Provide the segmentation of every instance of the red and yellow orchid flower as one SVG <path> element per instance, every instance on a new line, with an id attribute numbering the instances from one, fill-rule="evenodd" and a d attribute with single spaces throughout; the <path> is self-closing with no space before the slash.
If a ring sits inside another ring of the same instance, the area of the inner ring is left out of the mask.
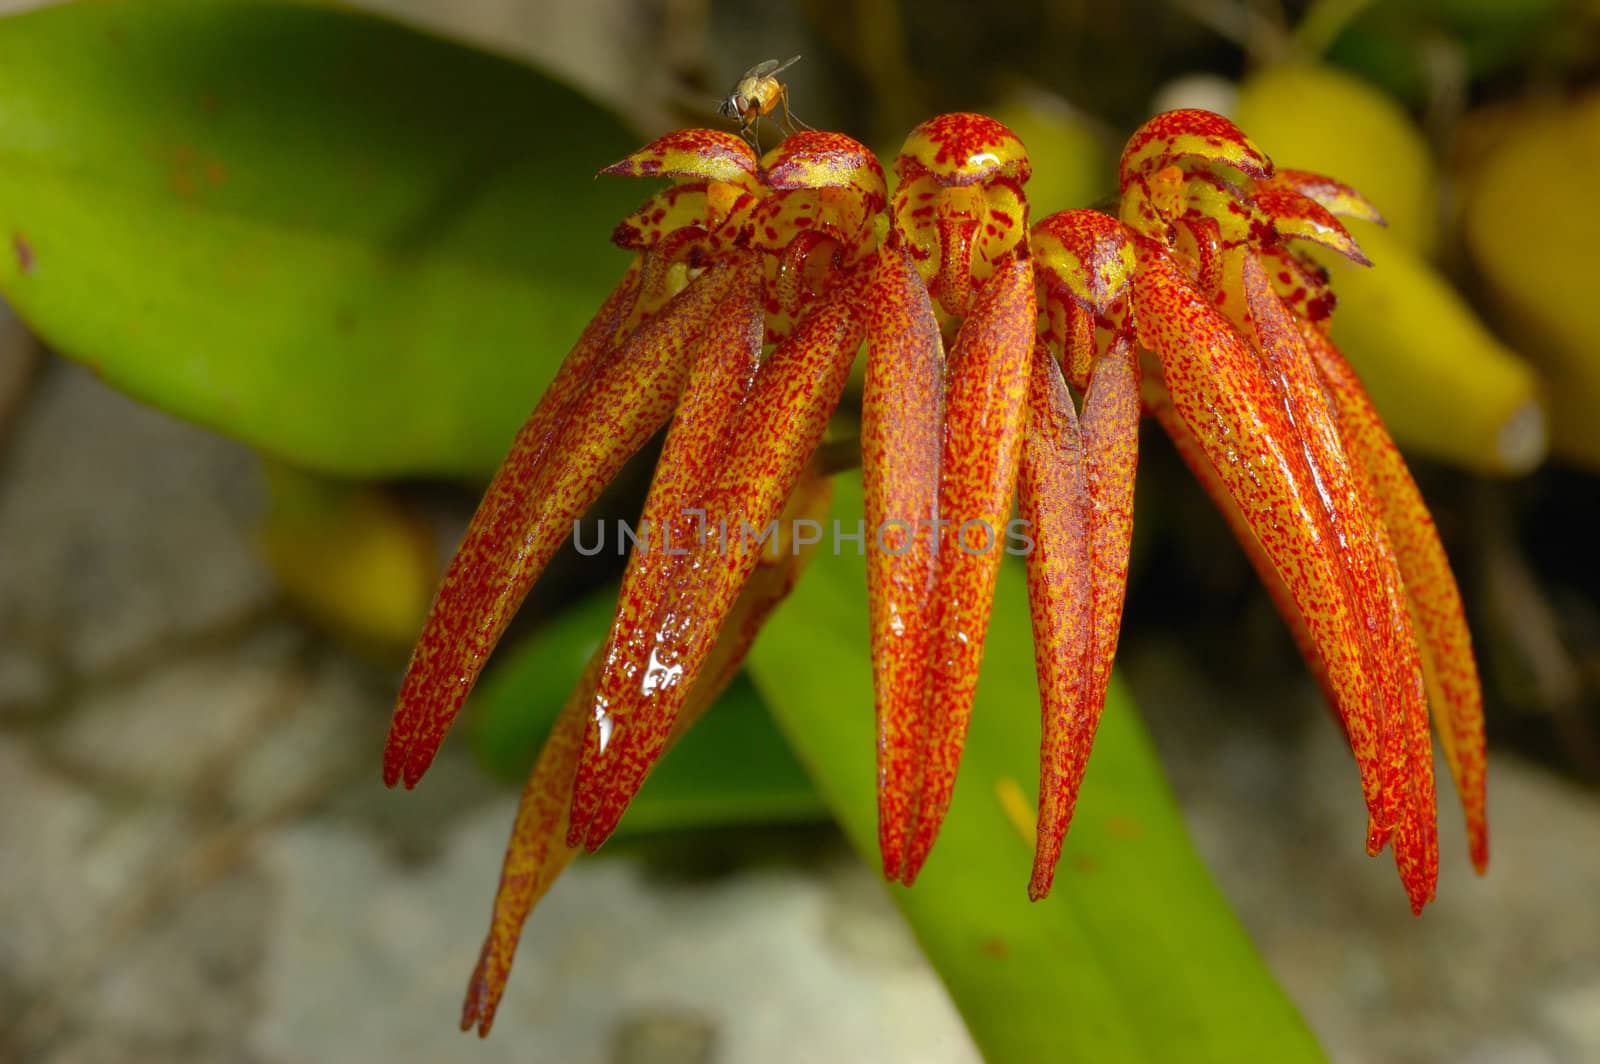
<path id="1" fill-rule="evenodd" d="M 1278 170 L 1234 125 L 1205 111 L 1175 111 L 1154 118 L 1132 137 L 1122 160 L 1119 215 L 1066 210 L 1028 227 L 1026 149 L 1004 125 L 977 114 L 942 115 L 915 129 L 897 161 L 894 196 L 871 152 L 840 134 L 799 132 L 759 160 L 739 137 L 700 129 L 669 134 L 603 173 L 673 179 L 616 229 L 614 241 L 637 255 L 517 437 L 447 572 L 404 683 L 384 759 L 387 782 L 417 783 L 519 603 L 578 518 L 632 454 L 668 426 L 610 632 L 566 706 L 533 771 L 512 833 L 488 938 L 469 989 L 462 1025 L 488 1032 L 526 914 L 574 854 L 605 842 L 653 765 L 731 679 L 762 622 L 804 567 L 805 545 L 781 530 L 827 512 L 827 481 L 815 458 L 860 346 L 868 348 L 860 432 L 878 741 L 880 843 L 886 876 L 912 884 L 948 811 L 976 685 L 998 565 L 1016 501 L 1024 528 L 1043 733 L 1033 897 L 1049 892 L 1103 706 L 1122 615 L 1140 415 L 1154 415 L 1227 518 L 1293 631 L 1350 741 L 1367 806 L 1369 853 L 1390 845 L 1415 912 L 1433 897 L 1438 867 L 1430 711 L 1465 810 L 1473 864 L 1487 863 L 1481 695 L 1458 590 L 1417 488 L 1355 375 L 1325 333 L 1334 302 L 1324 273 L 1296 243 L 1313 240 L 1364 262 L 1337 215 L 1377 216 L 1355 191 L 1321 176 Z"/>

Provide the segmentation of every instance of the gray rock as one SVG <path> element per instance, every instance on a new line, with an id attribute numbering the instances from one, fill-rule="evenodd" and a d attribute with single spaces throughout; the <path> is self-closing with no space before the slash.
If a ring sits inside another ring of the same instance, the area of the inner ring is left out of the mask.
<path id="1" fill-rule="evenodd" d="M 268 718 L 281 714 L 302 695 L 292 643 L 284 638 L 287 629 L 275 628 L 237 644 L 158 666 L 130 681 L 101 686 L 86 695 L 51 743 L 59 759 L 105 783 L 152 795 L 176 797 L 198 786 L 217 769 L 219 759 L 242 757 L 266 727 Z"/>
<path id="2" fill-rule="evenodd" d="M 256 460 L 246 449 L 137 404 L 106 387 L 80 367 L 53 362 L 18 417 L 0 487 L 0 642 L 53 646 L 75 674 L 92 674 L 257 612 L 272 595 L 269 577 L 251 547 L 255 517 L 261 506 Z"/>
<path id="3" fill-rule="evenodd" d="M 459 1002 L 487 924 L 489 903 L 514 804 L 506 798 L 456 822 L 439 860 L 420 866 L 394 864 L 371 838 L 338 821 L 307 822 L 275 836 L 263 850 L 265 866 L 284 890 L 279 924 L 270 936 L 262 1003 L 249 1045 L 265 1059 L 450 1059 L 470 1051 L 475 1060 L 610 1061 L 617 1050 L 618 1031 L 649 1016 L 692 1016 L 715 1032 L 715 1060 L 970 1062 L 978 1058 L 941 985 L 925 964 L 887 971 L 833 948 L 824 932 L 835 890 L 828 877 L 791 871 L 742 873 L 710 884 L 664 884 L 645 877 L 633 863 L 618 859 L 580 860 L 557 885 L 532 918 L 491 1038 L 472 1047 L 454 1030 Z"/>

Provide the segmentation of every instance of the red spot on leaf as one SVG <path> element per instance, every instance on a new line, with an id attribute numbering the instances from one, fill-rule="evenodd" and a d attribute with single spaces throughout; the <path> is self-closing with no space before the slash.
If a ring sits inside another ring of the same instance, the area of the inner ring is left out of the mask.
<path id="1" fill-rule="evenodd" d="M 35 257 L 31 245 L 19 230 L 13 233 L 12 242 L 19 270 L 24 275 L 31 275 L 35 264 Z"/>

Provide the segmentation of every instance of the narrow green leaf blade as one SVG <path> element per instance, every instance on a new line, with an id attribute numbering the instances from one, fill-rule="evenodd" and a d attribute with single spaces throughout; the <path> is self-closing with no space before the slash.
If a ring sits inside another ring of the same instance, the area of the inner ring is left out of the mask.
<path id="1" fill-rule="evenodd" d="M 647 195 L 636 183 L 592 177 L 635 145 L 616 119 L 573 91 L 525 67 L 379 19 L 335 8 L 278 3 L 145 0 L 139 4 L 78 2 L 0 20 L 0 291 L 45 339 L 137 397 L 314 470 L 348 475 L 431 474 L 481 476 L 492 470 L 573 339 L 627 264 L 607 240 L 614 222 Z"/>
<path id="2" fill-rule="evenodd" d="M 1113 686 L 1053 894 L 1040 904 L 1026 898 L 1032 848 L 1002 799 L 1020 791 L 1029 810 L 1036 794 L 1039 728 L 1025 579 L 1019 565 L 1002 569 L 971 729 L 951 812 L 915 888 L 890 887 L 989 1060 L 997 1062 L 1070 1061 L 1298 1062 L 1324 1059 L 1307 1026 L 1263 963 L 1192 847 L 1154 753 L 1123 688 Z M 877 867 L 873 703 L 865 604 L 865 562 L 847 546 L 844 554 L 818 557 L 757 641 L 748 666 L 759 688 L 836 816 L 872 866 Z M 836 488 L 836 510 L 850 520 L 861 508 L 859 480 L 841 477 Z"/>

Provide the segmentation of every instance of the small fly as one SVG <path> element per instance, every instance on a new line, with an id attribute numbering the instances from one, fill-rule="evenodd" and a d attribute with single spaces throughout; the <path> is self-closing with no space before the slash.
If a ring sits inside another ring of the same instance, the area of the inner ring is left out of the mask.
<path id="1" fill-rule="evenodd" d="M 789 109 L 787 86 L 777 77 L 802 57 L 797 55 L 783 61 L 767 60 L 747 70 L 736 83 L 728 96 L 719 103 L 717 111 L 724 116 L 738 121 L 740 133 L 759 155 L 759 120 L 781 106 L 786 131 L 793 133 L 796 126 L 805 129 L 811 128 L 794 116 Z"/>

